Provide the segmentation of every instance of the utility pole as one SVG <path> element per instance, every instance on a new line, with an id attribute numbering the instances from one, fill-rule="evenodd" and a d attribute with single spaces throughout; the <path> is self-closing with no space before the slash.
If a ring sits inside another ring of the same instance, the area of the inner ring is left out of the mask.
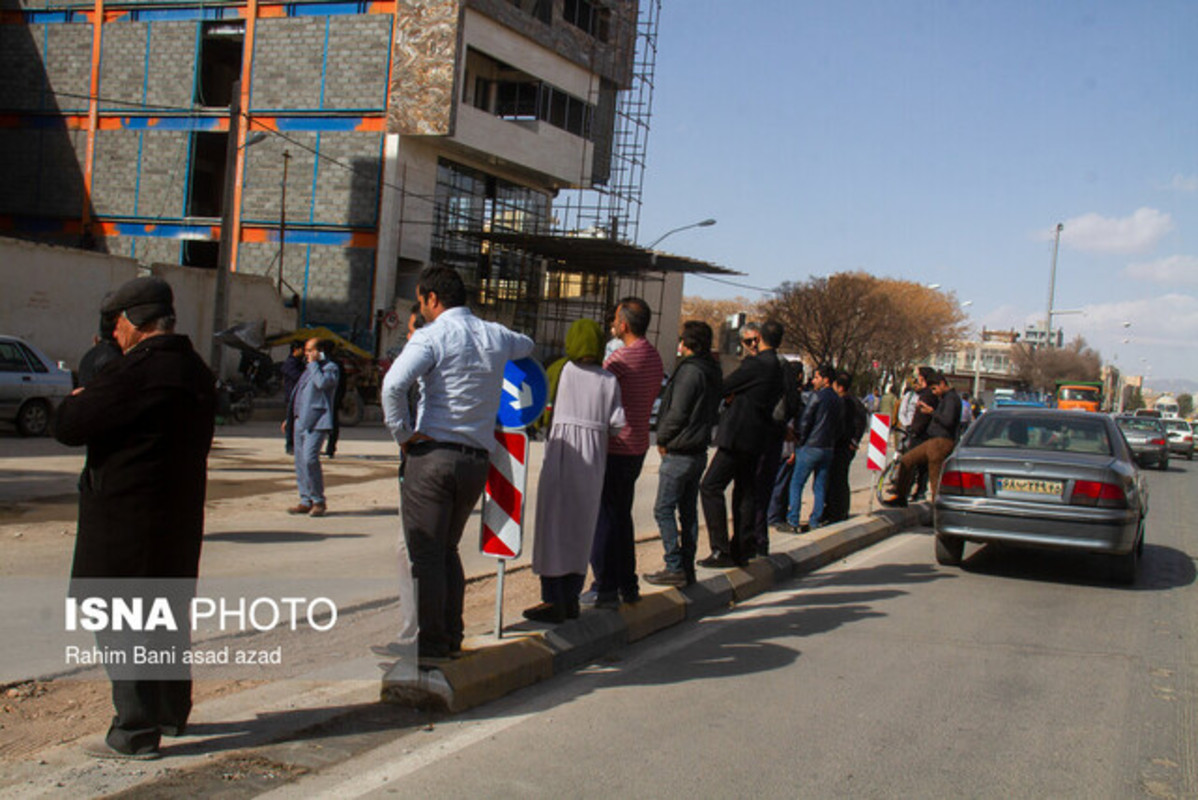
<path id="1" fill-rule="evenodd" d="M 286 198 L 289 161 L 291 157 L 288 149 L 283 151 L 283 166 L 281 196 L 279 235 L 279 257 L 277 291 L 281 297 L 282 289 L 284 269 L 285 239 L 286 207 Z"/>
<path id="2" fill-rule="evenodd" d="M 1058 223 L 1055 230 L 1054 244 L 1051 265 L 1048 299 L 1045 322 L 1045 346 L 1050 348 L 1052 344 L 1052 322 L 1055 293 L 1055 284 L 1060 236 L 1063 229 L 1063 223 Z"/>
<path id="3" fill-rule="evenodd" d="M 229 275 L 234 244 L 234 213 L 236 170 L 241 125 L 240 92 L 240 81 L 234 81 L 232 88 L 232 97 L 229 108 L 229 124 L 221 212 L 220 246 L 215 283 L 213 310 L 213 335 L 210 354 L 210 368 L 220 378 L 224 345 L 216 339 L 216 334 L 227 328 L 228 316 L 228 297 Z"/>

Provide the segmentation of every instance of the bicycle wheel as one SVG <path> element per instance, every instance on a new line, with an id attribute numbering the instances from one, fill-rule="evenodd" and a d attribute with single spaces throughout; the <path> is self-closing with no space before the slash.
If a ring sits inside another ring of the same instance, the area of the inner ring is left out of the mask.
<path id="1" fill-rule="evenodd" d="M 888 462 L 884 469 L 880 473 L 875 488 L 875 495 L 879 504 L 883 504 L 886 499 L 890 496 L 894 479 L 897 475 L 897 469 L 899 462 L 897 458 Z"/>

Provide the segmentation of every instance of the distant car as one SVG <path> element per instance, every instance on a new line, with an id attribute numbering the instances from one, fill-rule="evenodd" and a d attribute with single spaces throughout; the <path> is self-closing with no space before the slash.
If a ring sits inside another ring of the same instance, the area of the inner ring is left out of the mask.
<path id="1" fill-rule="evenodd" d="M 1188 460 L 1192 460 L 1194 455 L 1193 429 L 1189 423 L 1181 419 L 1167 418 L 1161 420 L 1168 436 L 1168 446 L 1169 452 L 1183 456 Z"/>
<path id="2" fill-rule="evenodd" d="M 57 364 L 34 346 L 16 337 L 0 335 L 0 421 L 14 423 L 21 436 L 41 436 L 48 433 L 53 412 L 60 401 L 71 393 L 73 386 L 72 374 L 63 366 Z"/>
<path id="3" fill-rule="evenodd" d="M 973 425 L 945 463 L 934 507 L 935 550 L 938 563 L 953 565 L 961 563 L 965 542 L 996 543 L 1106 554 L 1111 557 L 1113 576 L 1120 582 L 1133 583 L 1144 541 L 1147 489 L 1129 446 L 1111 417 L 1078 411 L 999 408 L 988 412 Z"/>
<path id="4" fill-rule="evenodd" d="M 1154 464 L 1159 469 L 1168 470 L 1169 452 L 1168 437 L 1162 420 L 1155 417 L 1118 415 L 1114 418 L 1132 450 L 1138 463 L 1142 465 Z"/>

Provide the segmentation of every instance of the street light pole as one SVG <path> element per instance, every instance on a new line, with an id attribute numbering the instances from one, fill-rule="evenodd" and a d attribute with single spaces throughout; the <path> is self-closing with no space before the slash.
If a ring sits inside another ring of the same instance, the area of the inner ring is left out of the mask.
<path id="1" fill-rule="evenodd" d="M 288 149 L 283 151 L 283 165 L 279 233 L 279 260 L 278 271 L 277 292 L 282 296 L 282 289 L 284 269 L 286 214 L 286 198 L 289 161 L 291 157 Z"/>
<path id="2" fill-rule="evenodd" d="M 1051 264 L 1049 289 L 1045 323 L 1045 347 L 1051 347 L 1052 322 L 1055 291 L 1055 283 L 1060 236 L 1063 229 L 1063 223 L 1058 223 L 1055 229 L 1054 244 Z"/>
<path id="3" fill-rule="evenodd" d="M 698 222 L 678 227 L 668 231 L 656 239 L 645 248 L 652 249 L 663 240 L 669 236 L 675 233 L 697 227 L 707 227 L 715 225 L 717 221 L 713 218 L 709 218 Z"/>

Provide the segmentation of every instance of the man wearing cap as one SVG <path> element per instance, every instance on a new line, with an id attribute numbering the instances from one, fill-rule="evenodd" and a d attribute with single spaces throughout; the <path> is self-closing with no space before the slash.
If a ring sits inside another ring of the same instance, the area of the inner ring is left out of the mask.
<path id="1" fill-rule="evenodd" d="M 98 592 L 118 592 L 111 579 L 135 579 L 134 587 L 145 587 L 147 579 L 170 579 L 172 603 L 185 602 L 198 574 L 206 484 L 206 461 L 213 435 L 216 402 L 214 376 L 194 350 L 188 337 L 176 334 L 171 286 L 158 277 L 143 277 L 125 283 L 105 301 L 100 313 L 116 315 L 114 336 L 124 355 L 63 401 L 56 416 L 55 437 L 64 444 L 88 448 L 81 482 L 78 524 L 72 572 L 72 596 L 93 596 Z M 115 716 L 105 739 L 84 746 L 96 757 L 145 759 L 158 757 L 160 735 L 180 735 L 191 710 L 191 682 L 185 668 L 163 680 L 161 674 L 143 669 L 132 675 L 110 668 Z"/>
<path id="2" fill-rule="evenodd" d="M 289 412 L 293 418 L 294 462 L 300 499 L 297 505 L 289 509 L 289 513 L 323 517 L 327 509 L 324 492 L 323 477 L 319 457 L 326 438 L 333 427 L 336 408 L 334 396 L 340 372 L 338 366 L 330 357 L 332 347 L 330 342 L 313 338 L 305 343 L 304 354 L 307 363 L 291 398 Z"/>

